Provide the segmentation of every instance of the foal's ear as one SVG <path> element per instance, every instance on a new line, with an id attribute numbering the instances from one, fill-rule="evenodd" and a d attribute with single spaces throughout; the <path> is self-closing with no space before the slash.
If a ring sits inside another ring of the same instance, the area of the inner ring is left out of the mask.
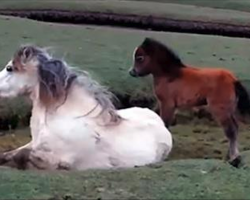
<path id="1" fill-rule="evenodd" d="M 141 46 L 147 53 L 152 54 L 153 50 L 154 52 L 155 40 L 152 38 L 146 37 L 141 45 Z"/>
<path id="2" fill-rule="evenodd" d="M 143 44 L 148 45 L 153 44 L 151 43 L 155 40 L 153 38 L 147 37 L 146 37 L 143 42 Z"/>
<path id="3" fill-rule="evenodd" d="M 140 46 L 147 54 L 152 56 L 154 54 L 155 50 L 155 40 L 152 38 L 146 37 L 143 42 Z"/>

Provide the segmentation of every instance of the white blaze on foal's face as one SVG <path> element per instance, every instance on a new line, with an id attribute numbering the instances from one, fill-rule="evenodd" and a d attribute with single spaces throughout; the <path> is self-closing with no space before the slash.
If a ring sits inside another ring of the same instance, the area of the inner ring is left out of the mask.
<path id="1" fill-rule="evenodd" d="M 19 95 L 28 94 L 35 86 L 38 81 L 37 78 L 37 67 L 36 67 L 38 63 L 37 60 L 30 60 L 29 62 L 25 63 L 21 63 L 16 60 L 12 60 L 8 62 L 8 63 L 4 68 L 4 69 L 0 71 L 0 97 L 15 97 Z"/>

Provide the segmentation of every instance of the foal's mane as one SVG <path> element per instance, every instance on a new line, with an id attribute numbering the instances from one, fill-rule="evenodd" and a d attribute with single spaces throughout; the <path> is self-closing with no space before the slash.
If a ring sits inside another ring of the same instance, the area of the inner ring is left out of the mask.
<path id="1" fill-rule="evenodd" d="M 84 88 L 97 102 L 102 108 L 100 115 L 106 113 L 110 114 L 111 118 L 111 122 L 119 122 L 121 118 L 118 114 L 112 101 L 114 97 L 112 93 L 108 91 L 106 87 L 102 86 L 97 82 L 91 78 L 87 72 L 82 70 L 77 70 L 70 66 L 64 61 L 60 59 L 53 58 L 48 52 L 46 48 L 42 48 L 32 45 L 24 45 L 17 50 L 14 55 L 13 61 L 18 62 L 23 65 L 28 62 L 32 60 L 38 61 L 38 65 L 39 89 L 39 96 L 41 103 L 47 106 L 52 105 L 50 104 L 61 102 L 62 104 L 66 101 L 70 88 L 73 83 L 78 85 Z"/>
<path id="2" fill-rule="evenodd" d="M 148 55 L 156 60 L 158 65 L 161 67 L 164 72 L 166 72 L 171 73 L 171 72 L 176 70 L 177 69 L 184 68 L 185 66 L 180 58 L 171 48 L 164 44 L 152 38 L 145 38 L 145 39 L 141 45 L 140 46 Z"/>

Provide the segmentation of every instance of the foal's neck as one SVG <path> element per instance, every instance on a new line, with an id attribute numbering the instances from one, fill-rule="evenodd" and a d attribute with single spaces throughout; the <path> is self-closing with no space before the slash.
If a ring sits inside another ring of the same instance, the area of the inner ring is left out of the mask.
<path id="1" fill-rule="evenodd" d="M 164 67 L 158 67 L 157 70 L 153 71 L 152 73 L 154 81 L 154 84 L 157 84 L 163 80 L 165 81 L 163 82 L 173 82 L 171 81 L 175 80 L 180 77 L 183 71 L 184 67 L 180 67 L 176 66 L 177 67 L 168 70 L 164 70 Z"/>

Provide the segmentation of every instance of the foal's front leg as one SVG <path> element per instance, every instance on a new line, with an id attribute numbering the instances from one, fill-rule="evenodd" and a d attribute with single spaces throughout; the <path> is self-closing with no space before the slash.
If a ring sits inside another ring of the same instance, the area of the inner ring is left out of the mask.
<path id="1" fill-rule="evenodd" d="M 173 121 L 173 119 L 175 111 L 175 107 L 173 103 L 169 102 L 165 103 L 167 102 L 159 102 L 160 108 L 160 115 L 165 124 L 166 127 L 169 127 Z"/>

